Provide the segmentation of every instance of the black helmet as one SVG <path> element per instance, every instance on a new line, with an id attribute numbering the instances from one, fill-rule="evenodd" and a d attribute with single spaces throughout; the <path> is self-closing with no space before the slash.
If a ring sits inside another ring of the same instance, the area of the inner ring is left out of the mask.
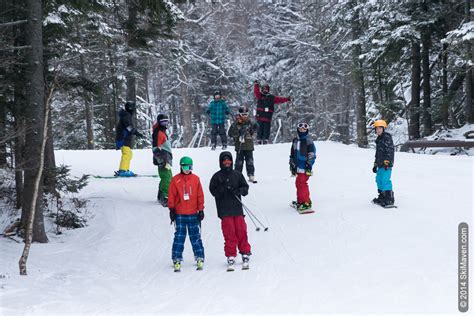
<path id="1" fill-rule="evenodd" d="M 131 112 L 135 111 L 136 107 L 136 103 L 133 101 L 126 101 L 125 106 L 126 111 Z"/>
<path id="2" fill-rule="evenodd" d="M 158 125 L 162 126 L 167 127 L 169 123 L 169 119 L 167 115 L 163 114 L 159 114 L 157 117 L 157 121 Z"/>
<path id="3" fill-rule="evenodd" d="M 213 95 L 214 97 L 218 95 L 220 95 L 221 97 L 222 94 L 220 90 L 215 90 L 217 91 L 214 91 Z"/>

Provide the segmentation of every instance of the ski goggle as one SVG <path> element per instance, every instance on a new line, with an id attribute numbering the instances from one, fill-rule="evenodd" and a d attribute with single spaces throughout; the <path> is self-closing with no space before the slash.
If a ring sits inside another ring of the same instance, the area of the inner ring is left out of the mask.
<path id="1" fill-rule="evenodd" d="M 243 112 L 245 113 L 239 113 L 239 116 L 242 117 L 248 117 L 249 115 L 249 113 L 247 112 Z"/>
<path id="2" fill-rule="evenodd" d="M 298 128 L 307 129 L 305 130 L 309 129 L 309 124 L 305 123 L 300 123 L 297 125 Z"/>
<path id="3" fill-rule="evenodd" d="M 182 169 L 186 171 L 191 170 L 193 169 L 193 165 L 191 164 L 182 164 L 180 165 Z"/>
<path id="4" fill-rule="evenodd" d="M 169 122 L 169 120 L 167 119 L 162 119 L 164 120 L 160 120 L 159 123 L 160 125 L 164 126 L 168 126 Z"/>

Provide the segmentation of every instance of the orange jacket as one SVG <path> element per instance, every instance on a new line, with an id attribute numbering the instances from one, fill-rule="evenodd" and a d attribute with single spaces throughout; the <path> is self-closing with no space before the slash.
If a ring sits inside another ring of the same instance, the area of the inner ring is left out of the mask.
<path id="1" fill-rule="evenodd" d="M 172 178 L 169 189 L 168 196 L 168 207 L 171 209 L 175 209 L 176 214 L 186 215 L 195 214 L 200 210 L 204 210 L 204 196 L 199 177 L 191 173 L 187 175 L 180 173 Z M 189 196 L 189 199 L 185 200 L 185 195 Z"/>

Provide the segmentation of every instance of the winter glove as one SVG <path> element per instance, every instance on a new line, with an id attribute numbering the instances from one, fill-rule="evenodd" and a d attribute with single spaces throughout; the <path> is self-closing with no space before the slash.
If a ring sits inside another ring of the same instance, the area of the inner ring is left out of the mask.
<path id="1" fill-rule="evenodd" d="M 237 196 L 240 196 L 242 193 L 240 189 L 241 188 L 236 188 L 232 190 L 232 193 Z"/>
<path id="2" fill-rule="evenodd" d="M 290 102 L 294 101 L 293 100 L 293 97 L 292 96 L 288 96 L 289 103 Z"/>
<path id="3" fill-rule="evenodd" d="M 305 169 L 305 174 L 308 176 L 312 176 L 313 174 L 312 170 L 310 169 Z"/>
<path id="4" fill-rule="evenodd" d="M 390 168 L 390 161 L 388 160 L 384 160 L 383 165 L 384 163 L 384 169 L 386 170 Z"/>
<path id="5" fill-rule="evenodd" d="M 171 223 L 175 221 L 176 219 L 176 210 L 173 208 L 169 208 L 170 212 L 169 215 L 171 222 Z"/>
<path id="6" fill-rule="evenodd" d="M 168 163 L 165 164 L 165 169 L 171 170 L 171 165 Z"/>
<path id="7" fill-rule="evenodd" d="M 373 174 L 374 173 L 377 173 L 377 165 L 375 161 L 372 169 Z"/>
<path id="8" fill-rule="evenodd" d="M 297 167 L 293 160 L 290 159 L 289 163 L 290 165 L 290 171 L 293 176 L 295 176 L 297 172 Z"/>
<path id="9" fill-rule="evenodd" d="M 203 210 L 199 210 L 197 214 L 198 214 L 198 220 L 201 221 L 204 219 L 204 212 Z"/>

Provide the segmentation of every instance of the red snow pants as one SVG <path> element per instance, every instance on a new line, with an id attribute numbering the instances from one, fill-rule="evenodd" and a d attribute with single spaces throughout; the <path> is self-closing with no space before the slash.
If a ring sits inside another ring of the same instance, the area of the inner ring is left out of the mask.
<path id="1" fill-rule="evenodd" d="M 224 247 L 225 257 L 237 257 L 237 247 L 241 254 L 251 254 L 251 247 L 248 241 L 247 230 L 247 226 L 243 215 L 239 216 L 227 216 L 222 218 L 221 225 L 222 230 L 225 242 Z"/>
<path id="2" fill-rule="evenodd" d="M 301 204 L 310 201 L 310 193 L 308 183 L 309 176 L 304 173 L 297 173 L 295 182 L 297 194 L 297 202 Z"/>

